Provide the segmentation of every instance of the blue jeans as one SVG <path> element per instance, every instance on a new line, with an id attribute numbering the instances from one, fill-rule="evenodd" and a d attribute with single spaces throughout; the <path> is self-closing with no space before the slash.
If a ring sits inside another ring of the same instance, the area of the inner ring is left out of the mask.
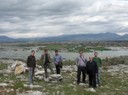
<path id="1" fill-rule="evenodd" d="M 101 72 L 101 68 L 98 68 L 98 73 L 96 75 L 96 81 L 99 86 L 101 82 L 100 78 Z"/>
<path id="2" fill-rule="evenodd" d="M 36 69 L 31 67 L 29 69 L 29 84 L 33 84 L 34 71 Z"/>

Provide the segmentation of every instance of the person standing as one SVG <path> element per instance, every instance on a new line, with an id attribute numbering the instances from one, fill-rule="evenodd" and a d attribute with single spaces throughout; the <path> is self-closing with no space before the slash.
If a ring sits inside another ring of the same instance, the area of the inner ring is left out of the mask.
<path id="1" fill-rule="evenodd" d="M 98 57 L 98 52 L 94 52 L 94 56 L 93 60 L 97 63 L 98 68 L 98 72 L 96 76 L 96 81 L 98 85 L 99 87 L 101 83 L 100 77 L 101 73 L 101 70 L 102 62 L 100 57 Z"/>
<path id="2" fill-rule="evenodd" d="M 96 88 L 96 75 L 98 71 L 98 67 L 95 61 L 93 61 L 93 57 L 89 57 L 89 61 L 87 63 L 86 70 L 87 68 L 87 73 L 89 77 L 89 87 Z"/>
<path id="3" fill-rule="evenodd" d="M 29 85 L 33 85 L 34 72 L 35 70 L 36 64 L 35 51 L 33 50 L 32 49 L 31 54 L 32 55 L 28 56 L 27 61 L 27 66 L 29 69 Z"/>
<path id="4" fill-rule="evenodd" d="M 77 84 L 79 84 L 81 79 L 81 72 L 82 74 L 82 82 L 85 83 L 86 75 L 86 65 L 87 61 L 83 54 L 83 51 L 80 50 L 79 53 L 79 55 L 76 62 L 77 64 L 77 69 L 78 67 L 77 72 Z"/>
<path id="5" fill-rule="evenodd" d="M 60 74 L 60 70 L 62 67 L 62 58 L 60 54 L 59 56 L 58 50 L 55 50 L 54 63 L 55 63 L 56 71 L 57 74 Z"/>
<path id="6" fill-rule="evenodd" d="M 52 68 L 51 65 L 51 60 L 50 53 L 49 55 L 47 48 L 46 50 L 45 48 L 44 53 L 41 57 L 41 59 L 43 62 L 43 64 L 45 72 L 45 78 L 49 77 L 48 76 L 47 68 L 48 69 L 49 68 L 50 69 L 52 73 L 54 73 Z"/>

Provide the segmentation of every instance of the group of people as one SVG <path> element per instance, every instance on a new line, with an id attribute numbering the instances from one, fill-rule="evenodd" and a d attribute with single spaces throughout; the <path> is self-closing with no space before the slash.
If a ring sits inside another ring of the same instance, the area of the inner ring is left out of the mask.
<path id="1" fill-rule="evenodd" d="M 27 61 L 27 66 L 29 69 L 29 84 L 32 85 L 33 83 L 34 72 L 36 67 L 36 63 L 35 52 L 33 49 L 31 52 L 31 55 L 28 56 Z M 45 49 L 43 54 L 41 55 L 41 59 L 40 59 L 42 63 L 42 65 L 44 68 L 45 74 L 45 78 L 48 78 L 48 74 L 47 69 L 49 68 L 51 71 L 53 75 L 54 73 L 53 69 L 51 65 L 52 61 L 52 59 L 50 55 L 50 52 L 49 54 L 47 49 Z M 53 59 L 56 69 L 56 74 L 60 74 L 60 70 L 61 71 L 60 69 L 62 68 L 62 58 L 60 54 L 59 55 L 58 50 L 55 50 L 55 54 Z"/>
<path id="2" fill-rule="evenodd" d="M 81 73 L 82 75 L 82 83 L 86 83 L 87 82 L 86 79 L 86 75 L 88 75 L 89 81 L 89 87 L 96 88 L 97 85 L 100 86 L 100 74 L 102 62 L 100 58 L 99 56 L 98 58 L 98 52 L 94 52 L 94 57 L 89 57 L 89 60 L 86 59 L 83 53 L 84 52 L 80 50 L 79 52 L 79 56 L 78 56 L 76 61 L 77 69 L 77 85 L 78 83 L 78 86 L 81 81 Z M 47 69 L 49 68 L 53 74 L 54 74 L 54 73 L 53 69 L 51 65 L 52 61 L 52 59 L 50 55 L 50 54 L 47 49 L 45 49 L 43 54 L 41 55 L 41 59 L 42 65 L 44 68 L 45 74 L 45 78 L 48 78 L 48 74 Z M 28 56 L 27 61 L 27 65 L 29 68 L 29 84 L 32 85 L 33 83 L 34 72 L 36 67 L 36 63 L 35 52 L 33 49 L 30 56 Z M 55 50 L 55 53 L 53 59 L 55 66 L 56 70 L 56 74 L 60 74 L 62 66 L 62 57 L 59 53 L 58 50 Z"/>
<path id="3" fill-rule="evenodd" d="M 89 81 L 89 87 L 91 87 L 95 89 L 98 84 L 99 87 L 101 82 L 100 81 L 100 73 L 101 69 L 100 71 L 102 63 L 100 56 L 99 58 L 98 56 L 98 52 L 94 52 L 94 57 L 89 57 L 89 60 L 86 59 L 82 51 L 79 52 L 80 55 L 78 57 L 76 63 L 77 61 L 77 68 L 78 66 L 77 75 L 77 83 L 78 85 L 80 83 L 81 75 L 82 72 L 82 83 L 85 83 L 86 81 L 86 75 L 88 75 Z"/>

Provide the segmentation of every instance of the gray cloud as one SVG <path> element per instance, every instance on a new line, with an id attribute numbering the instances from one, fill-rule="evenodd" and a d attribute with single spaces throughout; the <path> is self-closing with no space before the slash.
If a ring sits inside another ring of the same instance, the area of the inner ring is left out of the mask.
<path id="1" fill-rule="evenodd" d="M 20 37 L 36 37 L 53 36 L 65 34 L 94 33 L 109 32 L 120 33 L 128 33 L 128 5 L 128 1 L 126 0 L 74 0 L 25 0 L 0 0 L 1 1 L 0 6 L 0 35 L 4 35 L 17 38 Z"/>

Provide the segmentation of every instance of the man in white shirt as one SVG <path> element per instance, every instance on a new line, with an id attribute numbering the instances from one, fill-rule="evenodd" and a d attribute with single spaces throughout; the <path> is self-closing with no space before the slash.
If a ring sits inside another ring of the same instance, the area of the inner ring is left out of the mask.
<path id="1" fill-rule="evenodd" d="M 83 51 L 80 50 L 79 53 L 79 55 L 76 62 L 77 62 L 77 68 L 78 66 L 77 75 L 77 84 L 81 83 L 80 82 L 81 74 L 81 71 L 83 76 L 82 78 L 82 82 L 85 83 L 86 73 L 86 65 L 87 61 L 83 54 Z"/>
<path id="2" fill-rule="evenodd" d="M 59 55 L 58 50 L 55 50 L 54 62 L 56 69 L 56 73 L 59 74 L 60 74 L 60 69 L 62 65 L 62 58 L 60 54 Z"/>

